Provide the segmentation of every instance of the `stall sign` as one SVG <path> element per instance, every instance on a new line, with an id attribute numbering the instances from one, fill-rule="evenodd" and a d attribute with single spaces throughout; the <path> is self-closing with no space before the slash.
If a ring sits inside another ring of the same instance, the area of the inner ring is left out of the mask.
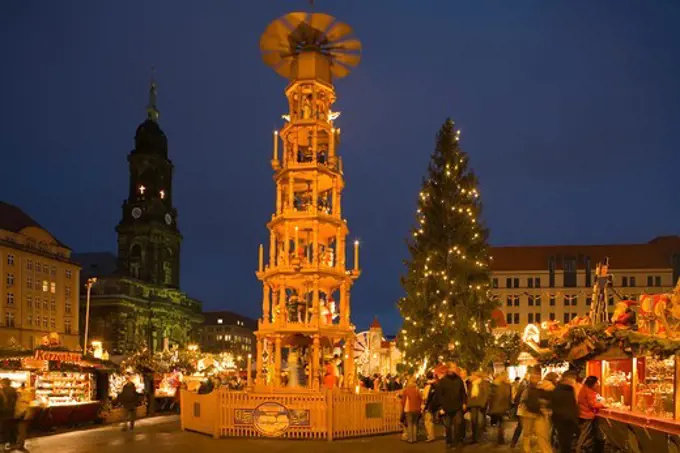
<path id="1" fill-rule="evenodd" d="M 82 354 L 80 353 L 54 351 L 36 350 L 34 358 L 37 360 L 55 361 L 68 362 L 78 362 L 82 360 Z"/>
<path id="2" fill-rule="evenodd" d="M 22 358 L 22 369 L 33 369 L 46 371 L 48 368 L 48 361 L 44 360 L 32 358 Z"/>
<path id="3" fill-rule="evenodd" d="M 266 402 L 253 409 L 235 409 L 234 414 L 234 424 L 252 426 L 261 434 L 268 437 L 278 437 L 282 435 L 291 427 L 311 427 L 310 410 L 290 410 L 281 404 L 274 402 Z"/>

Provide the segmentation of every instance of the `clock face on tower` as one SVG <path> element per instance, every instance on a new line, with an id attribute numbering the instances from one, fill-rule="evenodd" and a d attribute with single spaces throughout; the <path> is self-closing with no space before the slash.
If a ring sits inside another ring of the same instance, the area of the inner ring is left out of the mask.
<path id="1" fill-rule="evenodd" d="M 142 210 L 138 207 L 134 207 L 136 208 L 133 208 L 131 213 L 134 219 L 139 219 L 142 213 Z"/>
<path id="2" fill-rule="evenodd" d="M 167 225 L 170 225 L 172 222 L 172 218 L 170 214 L 166 214 L 165 217 L 165 221 Z"/>

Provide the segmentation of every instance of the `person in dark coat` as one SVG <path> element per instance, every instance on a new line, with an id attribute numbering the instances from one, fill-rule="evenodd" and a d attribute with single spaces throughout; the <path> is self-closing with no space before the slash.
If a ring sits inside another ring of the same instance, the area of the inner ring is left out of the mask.
<path id="1" fill-rule="evenodd" d="M 450 449 L 456 447 L 462 443 L 465 435 L 463 414 L 466 408 L 467 402 L 467 395 L 464 382 L 458 373 L 457 365 L 451 363 L 449 367 L 447 375 L 438 382 L 436 395 L 437 403 L 444 421 L 446 437 L 446 447 Z"/>
<path id="2" fill-rule="evenodd" d="M 11 385 L 11 381 L 5 377 L 1 382 L 0 389 L 0 433 L 2 436 L 2 444 L 11 447 L 15 447 L 17 436 L 17 424 L 14 417 L 16 404 L 18 396 L 16 389 Z"/>
<path id="3" fill-rule="evenodd" d="M 577 375 L 572 371 L 568 371 L 563 374 L 562 378 L 551 395 L 552 399 L 552 421 L 557 434 L 560 453 L 570 453 L 572 450 L 572 445 L 579 432 L 579 409 L 574 388 Z"/>
<path id="4" fill-rule="evenodd" d="M 132 375 L 128 375 L 127 380 L 119 396 L 119 400 L 126 412 L 127 420 L 123 427 L 123 431 L 128 429 L 133 430 L 136 418 L 136 412 L 138 401 L 138 395 L 136 391 L 136 387 L 132 379 Z"/>
<path id="5" fill-rule="evenodd" d="M 495 378 L 492 385 L 489 407 L 488 411 L 492 420 L 492 425 L 496 424 L 497 430 L 497 444 L 502 446 L 505 442 L 503 424 L 504 416 L 508 414 L 512 406 L 512 392 L 511 385 L 508 381 L 507 371 L 503 371 Z"/>

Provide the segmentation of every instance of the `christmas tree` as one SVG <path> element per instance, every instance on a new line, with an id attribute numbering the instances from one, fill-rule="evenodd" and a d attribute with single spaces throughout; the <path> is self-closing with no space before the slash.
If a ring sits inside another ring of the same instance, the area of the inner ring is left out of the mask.
<path id="1" fill-rule="evenodd" d="M 496 304 L 488 298 L 489 276 L 488 233 L 480 221 L 481 205 L 475 175 L 468 165 L 468 157 L 459 146 L 459 131 L 455 130 L 453 121 L 448 119 L 438 133 L 436 146 L 419 197 L 416 218 L 417 222 L 408 241 L 410 259 L 406 261 L 407 273 L 401 281 L 407 295 L 398 302 L 403 322 L 399 337 L 399 346 L 405 354 L 406 363 L 412 367 L 422 366 L 426 359 L 429 365 L 443 361 L 453 361 L 467 369 L 477 369 L 485 356 L 485 348 L 493 343 L 491 335 L 491 313 Z"/>

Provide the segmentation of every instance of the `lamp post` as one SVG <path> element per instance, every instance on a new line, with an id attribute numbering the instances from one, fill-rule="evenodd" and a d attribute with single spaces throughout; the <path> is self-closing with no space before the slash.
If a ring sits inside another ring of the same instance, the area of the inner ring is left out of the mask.
<path id="1" fill-rule="evenodd" d="M 93 278 L 88 278 L 86 285 L 86 311 L 85 328 L 84 337 L 83 352 L 85 356 L 87 354 L 87 350 L 89 329 L 89 318 L 90 306 L 91 290 L 92 286 L 96 283 L 97 279 L 96 277 L 91 277 Z"/>

